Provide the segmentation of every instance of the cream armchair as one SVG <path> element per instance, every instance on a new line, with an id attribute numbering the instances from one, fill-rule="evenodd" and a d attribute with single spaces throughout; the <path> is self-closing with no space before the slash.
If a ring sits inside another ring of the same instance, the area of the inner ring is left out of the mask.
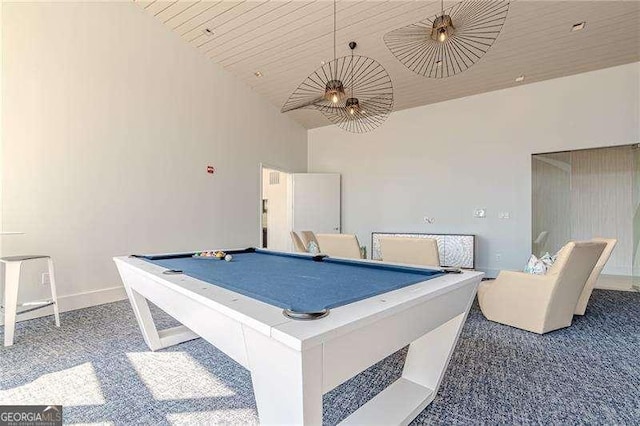
<path id="1" fill-rule="evenodd" d="M 308 251 L 311 242 L 314 242 L 317 246 L 319 249 L 319 243 L 313 231 L 300 231 L 300 236 L 304 245 Z"/>
<path id="2" fill-rule="evenodd" d="M 316 234 L 316 237 L 319 244 L 320 252 L 331 256 L 348 258 L 361 259 L 360 246 L 356 236 L 352 234 Z"/>
<path id="3" fill-rule="evenodd" d="M 438 248 L 436 240 L 431 238 L 384 237 L 380 237 L 380 248 L 383 261 L 435 267 L 440 267 L 440 261 Z"/>
<path id="4" fill-rule="evenodd" d="M 522 272 L 502 271 L 496 280 L 482 282 L 478 290 L 478 298 L 481 309 L 486 319 L 541 334 L 570 326 L 580 296 L 588 279 L 606 246 L 605 242 L 593 241 L 570 242 L 561 249 L 554 264 L 545 275 L 534 275 Z"/>
<path id="5" fill-rule="evenodd" d="M 588 279 L 583 291 L 579 299 L 575 312 L 576 315 L 584 315 L 586 308 L 594 287 L 603 269 L 610 257 L 614 248 L 617 243 L 617 239 L 594 238 L 592 241 L 598 241 L 606 243 L 606 246 Z"/>
<path id="6" fill-rule="evenodd" d="M 300 238 L 296 232 L 292 231 L 290 233 L 292 240 L 294 246 L 295 252 L 307 252 L 307 250 L 305 246 Z"/>

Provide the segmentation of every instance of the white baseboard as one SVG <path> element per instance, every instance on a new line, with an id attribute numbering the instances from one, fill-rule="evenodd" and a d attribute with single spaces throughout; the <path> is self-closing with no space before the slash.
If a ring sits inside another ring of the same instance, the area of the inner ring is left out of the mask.
<path id="1" fill-rule="evenodd" d="M 596 283 L 595 288 L 597 289 L 623 291 L 638 291 L 633 286 L 635 281 L 636 287 L 640 287 L 640 277 L 634 277 L 626 275 L 622 275 L 602 274 Z M 477 270 L 485 273 L 485 278 L 496 278 L 500 271 L 500 269 L 486 268 L 479 267 Z"/>
<path id="2" fill-rule="evenodd" d="M 485 278 L 496 278 L 499 273 L 502 270 L 498 269 L 478 267 L 474 270 L 485 273 Z"/>
<path id="3" fill-rule="evenodd" d="M 616 275 L 602 274 L 598 279 L 594 288 L 599 289 L 609 290 L 628 291 L 636 291 L 633 287 L 634 281 L 637 285 L 639 278 L 637 277 L 620 275 Z"/>
<path id="4" fill-rule="evenodd" d="M 60 312 L 66 312 L 118 301 L 126 299 L 126 293 L 123 286 L 117 286 L 103 289 L 63 296 L 58 297 L 58 301 Z M 18 316 L 17 320 L 20 321 L 46 316 L 53 315 L 53 308 L 43 308 L 43 309 Z M 0 316 L 0 325 L 4 325 L 4 318 Z"/>
<path id="5" fill-rule="evenodd" d="M 117 286 L 108 288 L 58 297 L 60 312 L 66 312 L 118 301 L 125 300 L 127 297 L 123 286 Z M 634 277 L 617 275 L 608 275 L 602 274 L 594 287 L 597 289 L 627 291 L 636 291 L 633 287 Z M 18 321 L 27 320 L 54 314 L 52 308 L 43 308 L 43 309 L 19 316 Z M 487 268 L 477 268 L 478 271 L 485 272 L 487 278 L 495 278 L 500 271 L 499 269 Z M 0 325 L 4 325 L 4 318 L 0 315 Z M 636 277 L 636 281 L 640 279 Z"/>
<path id="6" fill-rule="evenodd" d="M 616 266 L 606 265 L 602 272 L 602 275 L 619 276 L 628 276 L 632 275 L 633 269 L 631 265 L 625 266 Z"/>

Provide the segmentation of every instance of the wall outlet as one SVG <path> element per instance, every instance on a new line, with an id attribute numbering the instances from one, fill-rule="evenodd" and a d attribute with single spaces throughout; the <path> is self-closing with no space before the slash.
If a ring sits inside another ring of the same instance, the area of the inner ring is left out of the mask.
<path id="1" fill-rule="evenodd" d="M 501 262 L 501 255 L 502 257 L 501 253 L 496 253 L 495 258 L 496 262 Z"/>
<path id="2" fill-rule="evenodd" d="M 499 212 L 498 214 L 498 218 L 501 219 L 509 219 L 510 217 L 510 212 Z"/>
<path id="3" fill-rule="evenodd" d="M 42 273 L 41 276 L 41 284 L 44 285 L 49 285 L 50 283 L 50 278 L 49 273 Z"/>
<path id="4" fill-rule="evenodd" d="M 473 215 L 476 218 L 486 218 L 486 209 L 482 208 L 479 208 L 474 210 Z"/>
<path id="5" fill-rule="evenodd" d="M 423 218 L 423 222 L 429 224 L 435 223 L 434 222 L 434 218 L 432 217 L 424 216 Z"/>

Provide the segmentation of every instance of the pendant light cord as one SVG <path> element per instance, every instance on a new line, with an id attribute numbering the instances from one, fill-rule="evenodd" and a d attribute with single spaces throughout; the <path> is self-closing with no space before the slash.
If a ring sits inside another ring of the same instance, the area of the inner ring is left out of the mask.
<path id="1" fill-rule="evenodd" d="M 333 69 L 334 67 L 333 74 L 334 80 L 338 80 L 338 61 L 336 57 L 336 0 L 333 0 Z"/>
<path id="2" fill-rule="evenodd" d="M 351 98 L 355 97 L 354 96 L 354 66 L 353 62 L 354 54 L 354 49 L 351 49 Z"/>

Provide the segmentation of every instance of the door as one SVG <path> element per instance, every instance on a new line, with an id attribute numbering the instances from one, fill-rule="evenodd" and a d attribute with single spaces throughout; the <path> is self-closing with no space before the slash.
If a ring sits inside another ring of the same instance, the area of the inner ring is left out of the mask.
<path id="1" fill-rule="evenodd" d="M 316 233 L 340 233 L 341 228 L 340 219 L 340 205 L 341 201 L 340 186 L 340 174 L 301 173 L 292 175 L 293 215 L 293 231 L 300 231 L 310 230 Z"/>
<path id="2" fill-rule="evenodd" d="M 261 219 L 262 226 L 261 235 L 262 247 L 280 251 L 289 251 L 293 248 L 290 234 L 291 228 L 291 215 L 290 174 L 282 171 L 262 166 Z"/>

